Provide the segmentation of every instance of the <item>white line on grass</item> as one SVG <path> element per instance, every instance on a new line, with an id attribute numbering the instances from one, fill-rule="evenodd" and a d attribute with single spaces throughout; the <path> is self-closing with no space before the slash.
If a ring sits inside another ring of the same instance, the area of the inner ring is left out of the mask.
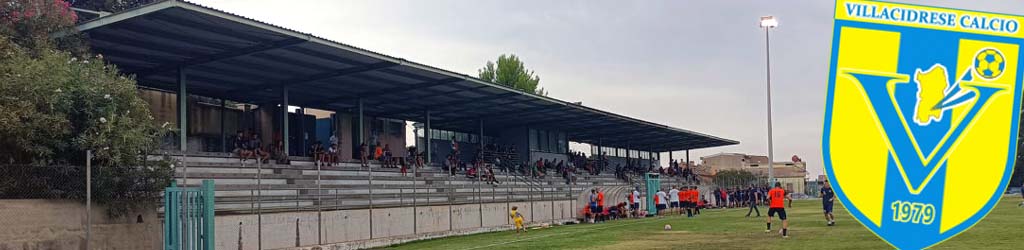
<path id="1" fill-rule="evenodd" d="M 656 222 L 672 218 L 670 217 L 664 217 L 653 220 L 647 221 L 642 220 L 635 222 L 612 225 L 602 227 L 598 227 L 576 231 L 574 231 L 559 233 L 520 239 L 509 241 L 496 243 L 487 245 L 479 246 L 468 248 L 464 248 L 464 250 L 468 250 L 485 248 L 509 244 L 519 242 L 537 239 L 544 238 L 552 236 L 586 232 L 600 229 L 604 229 L 636 224 L 641 223 Z"/>

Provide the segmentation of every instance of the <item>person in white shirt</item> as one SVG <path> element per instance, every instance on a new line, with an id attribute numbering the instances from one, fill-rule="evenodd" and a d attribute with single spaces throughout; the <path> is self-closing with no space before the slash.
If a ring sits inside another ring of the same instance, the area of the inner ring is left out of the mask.
<path id="1" fill-rule="evenodd" d="M 672 187 L 668 193 L 669 197 L 670 205 L 669 203 L 670 211 L 671 213 L 675 213 L 679 211 L 680 205 L 679 195 L 678 195 L 680 191 L 678 190 L 676 186 L 672 186 Z"/>
<path id="2" fill-rule="evenodd" d="M 658 189 L 660 190 L 656 193 L 656 206 L 657 212 L 660 216 L 665 208 L 666 210 L 668 198 L 666 193 L 662 190 Z"/>
<path id="3" fill-rule="evenodd" d="M 636 187 L 632 192 L 632 194 L 630 198 L 630 202 L 631 208 L 633 211 L 634 218 L 635 217 L 639 216 L 640 206 L 640 196 L 639 187 Z"/>

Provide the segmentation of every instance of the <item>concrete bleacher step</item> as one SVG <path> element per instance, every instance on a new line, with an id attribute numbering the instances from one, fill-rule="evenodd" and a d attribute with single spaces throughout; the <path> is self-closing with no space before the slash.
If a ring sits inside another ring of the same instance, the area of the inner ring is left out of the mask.
<path id="1" fill-rule="evenodd" d="M 517 173 L 494 172 L 500 184 L 493 185 L 459 174 L 450 177 L 447 171 L 433 167 L 417 169 L 414 174 L 411 168 L 405 176 L 396 168 L 382 168 L 374 163 L 369 169 L 350 162 L 332 166 L 321 166 L 318 172 L 313 162 L 295 160 L 288 164 L 260 164 L 258 171 L 254 160 L 248 160 L 244 164 L 226 154 L 215 154 L 191 155 L 187 159 L 189 183 L 184 183 L 184 168 L 176 168 L 177 181 L 184 186 L 198 186 L 202 179 L 213 179 L 215 183 L 215 199 L 218 212 L 250 213 L 252 208 L 260 204 L 268 211 L 307 210 L 312 208 L 330 206 L 348 209 L 368 206 L 372 197 L 375 206 L 399 206 L 411 204 L 414 200 L 417 204 L 470 204 L 482 202 L 565 200 L 584 192 L 591 186 L 629 184 L 609 175 L 579 175 L 577 185 L 567 185 L 560 176 L 550 175 L 546 178 L 523 177 Z"/>

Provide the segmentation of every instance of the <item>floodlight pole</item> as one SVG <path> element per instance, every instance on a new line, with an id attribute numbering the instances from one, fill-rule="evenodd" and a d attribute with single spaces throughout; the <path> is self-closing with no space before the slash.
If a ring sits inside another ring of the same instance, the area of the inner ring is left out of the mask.
<path id="1" fill-rule="evenodd" d="M 770 29 L 776 27 L 778 22 L 774 22 L 774 17 L 767 17 L 767 18 L 771 19 L 773 23 L 768 25 L 764 25 L 765 21 L 764 22 L 765 17 L 762 17 L 762 23 L 761 27 L 765 29 L 766 61 L 766 85 L 767 107 L 767 124 L 768 132 L 767 136 L 768 146 L 768 176 L 769 186 L 774 185 L 773 166 L 773 146 L 772 123 L 771 85 L 770 49 Z"/>

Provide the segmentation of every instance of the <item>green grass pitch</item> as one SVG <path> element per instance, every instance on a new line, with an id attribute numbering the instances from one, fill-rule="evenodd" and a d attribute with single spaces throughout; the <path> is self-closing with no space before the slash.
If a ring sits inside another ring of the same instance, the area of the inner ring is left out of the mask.
<path id="1" fill-rule="evenodd" d="M 718 209 L 706 210 L 698 217 L 668 216 L 640 219 L 626 219 L 597 224 L 570 225 L 531 230 L 523 235 L 507 231 L 411 242 L 386 249 L 644 249 L 889 249 L 893 248 L 859 224 L 841 205 L 836 204 L 835 211 L 837 226 L 826 227 L 821 211 L 819 200 L 794 201 L 793 208 L 787 208 L 790 221 L 789 239 L 782 239 L 776 230 L 782 226 L 777 220 L 773 220 L 773 233 L 765 233 L 764 207 L 761 207 L 762 217 L 744 217 L 747 209 Z M 1023 200 L 1018 196 L 1004 198 L 988 216 L 971 229 L 933 248 L 936 249 L 1024 249 L 1024 209 L 1017 206 Z M 665 224 L 671 224 L 673 228 L 670 232 L 663 229 Z"/>

